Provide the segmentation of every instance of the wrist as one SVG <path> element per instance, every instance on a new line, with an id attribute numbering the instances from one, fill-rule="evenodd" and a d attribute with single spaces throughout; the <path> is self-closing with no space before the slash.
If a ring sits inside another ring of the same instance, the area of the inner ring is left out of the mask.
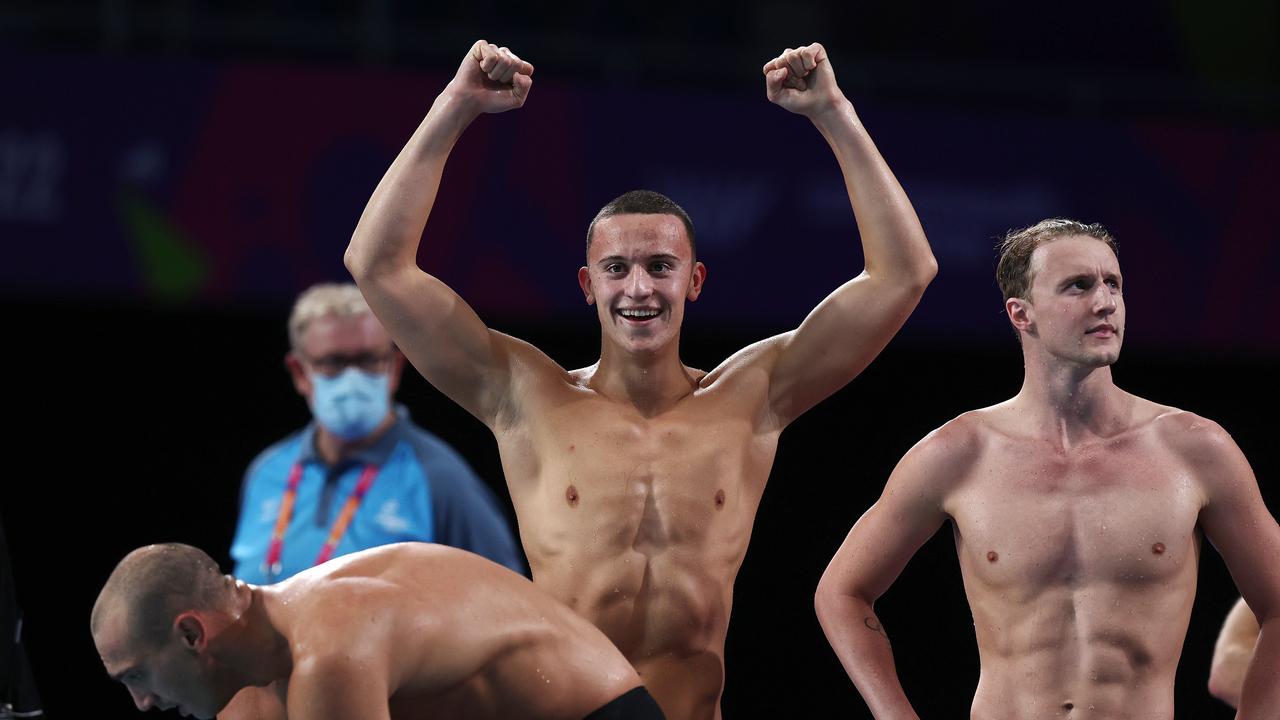
<path id="1" fill-rule="evenodd" d="M 841 94 L 838 94 L 829 101 L 815 108 L 807 117 L 823 132 L 848 123 L 857 123 L 858 119 L 851 102 Z"/>
<path id="2" fill-rule="evenodd" d="M 442 119 L 446 119 L 452 124 L 457 125 L 459 130 L 463 129 L 484 112 L 471 93 L 456 89 L 452 81 L 438 96 L 432 106 L 430 114 L 439 115 Z"/>

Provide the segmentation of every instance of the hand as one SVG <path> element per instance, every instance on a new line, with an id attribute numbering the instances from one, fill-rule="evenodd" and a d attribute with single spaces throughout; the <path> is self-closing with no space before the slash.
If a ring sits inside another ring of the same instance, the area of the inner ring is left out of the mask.
<path id="1" fill-rule="evenodd" d="M 472 46 L 446 90 L 475 113 L 498 113 L 521 107 L 527 98 L 532 85 L 533 66 L 519 58 L 506 47 L 499 47 L 480 39 Z"/>
<path id="2" fill-rule="evenodd" d="M 832 67 L 825 50 L 821 44 L 815 43 L 799 48 L 786 50 L 778 57 L 763 66 L 763 70 L 766 80 L 766 93 L 770 101 L 790 111 L 810 117 L 835 107 L 845 99 L 837 84 Z"/>

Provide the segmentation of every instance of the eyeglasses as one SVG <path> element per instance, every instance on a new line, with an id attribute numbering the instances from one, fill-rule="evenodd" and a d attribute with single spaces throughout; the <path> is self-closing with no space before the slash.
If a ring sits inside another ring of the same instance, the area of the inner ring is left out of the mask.
<path id="1" fill-rule="evenodd" d="M 318 373 L 327 377 L 335 377 L 350 367 L 354 367 L 371 374 L 380 373 L 387 369 L 394 356 L 392 352 L 384 353 L 362 353 L 350 355 L 336 354 L 331 354 L 315 358 L 311 358 L 299 352 L 299 356 Z"/>

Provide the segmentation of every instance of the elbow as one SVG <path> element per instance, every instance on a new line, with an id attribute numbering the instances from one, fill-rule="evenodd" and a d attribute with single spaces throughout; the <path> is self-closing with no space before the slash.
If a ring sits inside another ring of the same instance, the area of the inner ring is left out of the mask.
<path id="1" fill-rule="evenodd" d="M 926 253 L 925 257 L 916 263 L 908 277 L 907 283 L 916 294 L 921 296 L 938 274 L 938 262 L 932 253 Z"/>
<path id="2" fill-rule="evenodd" d="M 820 624 L 824 630 L 832 625 L 835 619 L 847 613 L 850 602 L 853 598 L 828 574 L 824 574 L 817 587 L 814 596 L 814 609 Z"/>
<path id="3" fill-rule="evenodd" d="M 1234 708 L 1238 707 L 1243 683 L 1243 677 L 1238 661 L 1233 662 L 1234 658 L 1227 660 L 1216 658 L 1212 664 L 1207 685 L 1208 690 L 1211 695 Z M 1247 658 L 1242 658 L 1243 661 L 1247 664 Z"/>
<path id="4" fill-rule="evenodd" d="M 357 240 L 354 237 L 346 250 L 343 257 L 344 264 L 350 274 L 358 283 L 364 278 L 368 276 L 371 263 L 367 253 L 362 251 L 358 246 Z"/>

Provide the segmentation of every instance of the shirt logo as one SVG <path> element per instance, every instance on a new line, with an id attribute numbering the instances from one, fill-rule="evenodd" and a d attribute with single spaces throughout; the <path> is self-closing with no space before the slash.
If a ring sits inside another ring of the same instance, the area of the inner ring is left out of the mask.
<path id="1" fill-rule="evenodd" d="M 276 522 L 282 498 L 276 497 L 264 500 L 260 506 L 259 518 L 258 523 L 274 524 Z"/>
<path id="2" fill-rule="evenodd" d="M 410 529 L 409 519 L 399 514 L 399 502 L 395 499 L 388 499 L 380 508 L 373 521 L 389 534 L 402 534 Z"/>

